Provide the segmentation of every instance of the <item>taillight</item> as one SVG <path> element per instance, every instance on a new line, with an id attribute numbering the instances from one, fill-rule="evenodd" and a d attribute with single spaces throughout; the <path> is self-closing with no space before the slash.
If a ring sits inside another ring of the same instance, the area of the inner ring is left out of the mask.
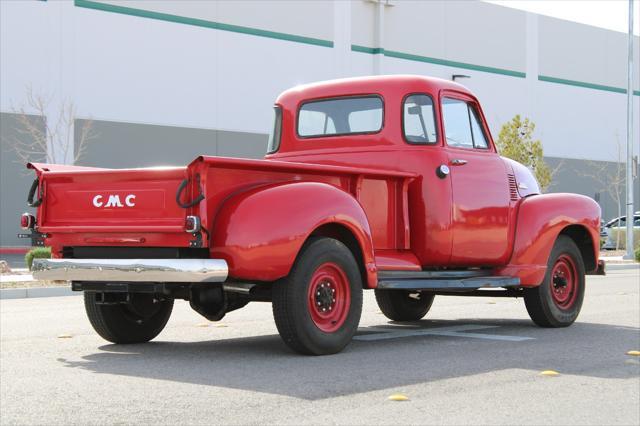
<path id="1" fill-rule="evenodd" d="M 36 222 L 36 220 L 34 216 L 28 213 L 24 213 L 21 215 L 20 224 L 21 228 L 25 230 L 34 229 Z"/>
<path id="2" fill-rule="evenodd" d="M 193 233 L 200 232 L 201 228 L 201 221 L 199 217 L 197 216 L 187 216 L 186 218 L 185 227 L 185 231 L 188 233 Z"/>

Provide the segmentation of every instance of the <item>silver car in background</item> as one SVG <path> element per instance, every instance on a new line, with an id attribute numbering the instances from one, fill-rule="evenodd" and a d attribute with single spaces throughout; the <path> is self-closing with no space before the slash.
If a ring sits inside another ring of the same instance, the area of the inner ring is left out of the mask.
<path id="1" fill-rule="evenodd" d="M 602 247 L 603 250 L 616 250 L 616 236 L 614 231 L 622 231 L 623 233 L 620 238 L 620 243 L 623 247 L 625 241 L 624 232 L 626 229 L 626 216 L 621 216 L 611 220 L 604 225 L 602 235 L 606 232 L 606 239 L 604 244 Z M 635 212 L 633 225 L 634 233 L 640 231 L 640 212 Z"/>

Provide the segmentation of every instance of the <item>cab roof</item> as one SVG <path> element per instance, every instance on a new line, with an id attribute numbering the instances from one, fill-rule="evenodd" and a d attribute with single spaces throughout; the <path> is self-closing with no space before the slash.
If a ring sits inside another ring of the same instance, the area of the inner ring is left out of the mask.
<path id="1" fill-rule="evenodd" d="M 472 93 L 464 86 L 452 81 L 438 78 L 415 75 L 384 75 L 380 76 L 370 76 L 349 78 L 330 80 L 299 85 L 284 91 L 276 100 L 277 104 L 292 106 L 297 105 L 300 101 L 317 98 L 344 96 L 363 94 L 379 94 L 383 96 L 393 93 L 408 93 L 414 91 L 423 91 L 434 94 L 441 90 L 450 90 L 466 94 L 473 97 Z"/>
<path id="2" fill-rule="evenodd" d="M 441 125 L 439 99 L 445 95 L 457 94 L 462 98 L 475 102 L 484 124 L 484 116 L 477 98 L 465 87 L 455 82 L 438 78 L 415 75 L 384 75 L 339 79 L 300 85 L 284 91 L 276 100 L 276 106 L 280 107 L 281 119 L 278 149 L 266 157 L 275 159 L 283 157 L 324 152 L 353 151 L 364 149 L 370 150 L 374 147 L 387 148 L 391 146 L 401 149 L 407 149 L 407 144 L 403 137 L 402 111 L 404 99 L 409 95 L 424 94 L 432 98 L 434 107 L 434 117 L 436 121 L 437 141 L 429 147 L 443 146 L 443 129 Z M 297 118 L 301 105 L 309 101 L 342 97 L 355 97 L 372 95 L 381 97 L 383 102 L 383 120 L 381 130 L 374 132 L 343 134 L 330 134 L 306 138 L 297 134 Z M 485 127 L 492 153 L 495 149 L 489 130 Z"/>

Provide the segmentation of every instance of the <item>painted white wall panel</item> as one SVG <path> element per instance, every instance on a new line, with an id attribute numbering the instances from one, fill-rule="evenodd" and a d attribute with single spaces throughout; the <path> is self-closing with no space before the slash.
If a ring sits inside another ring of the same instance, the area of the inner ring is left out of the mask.
<path id="1" fill-rule="evenodd" d="M 333 49 L 155 20 L 145 20 L 145 25 L 141 25 L 138 17 L 116 14 L 107 14 L 92 10 L 79 9 L 76 30 L 76 73 L 85 77 L 76 80 L 76 93 L 82 107 L 82 114 L 110 120 L 247 131 L 265 133 L 269 129 L 271 117 L 271 105 L 280 92 L 291 86 L 316 80 L 332 78 L 331 65 L 334 60 Z M 114 26 L 120 29 L 115 33 L 102 30 Z"/>
<path id="2" fill-rule="evenodd" d="M 374 36 L 375 4 L 371 2 L 362 0 L 363 1 L 357 0 L 352 2 L 351 19 L 352 43 L 358 45 L 369 47 L 374 47 Z"/>
<path id="3" fill-rule="evenodd" d="M 617 140 L 621 144 L 622 160 L 625 161 L 626 145 L 626 96 L 621 94 L 550 83 L 539 82 L 536 94 L 538 107 L 535 117 L 537 137 L 542 140 L 546 156 L 609 161 L 617 161 Z M 640 151 L 639 146 L 640 133 L 639 118 L 640 98 L 634 95 L 634 146 L 636 155 Z"/>
<path id="4" fill-rule="evenodd" d="M 434 58 L 519 71 L 525 70 L 525 52 L 522 48 L 526 36 L 525 13 L 517 10 L 480 2 L 452 1 L 448 2 L 399 0 L 394 2 L 394 6 L 385 8 L 384 49 Z"/>
<path id="5" fill-rule="evenodd" d="M 523 71 L 526 66 L 526 58 L 524 49 L 526 34 L 526 13 L 512 9 L 481 2 L 455 1 L 444 2 L 445 7 L 446 59 L 518 71 Z"/>
<path id="6" fill-rule="evenodd" d="M 627 65 L 628 50 L 626 34 L 544 16 L 539 16 L 539 68 L 542 75 L 587 82 L 608 86 L 619 87 L 626 87 L 627 81 Z M 638 45 L 639 38 L 635 36 L 634 56 L 637 64 L 640 57 Z M 636 72 L 634 86 L 636 91 L 640 86 L 640 72 Z"/>
<path id="7" fill-rule="evenodd" d="M 80 116 L 116 121 L 266 133 L 271 123 L 271 105 L 278 94 L 290 86 L 346 75 L 370 75 L 374 69 L 374 55 L 348 51 L 349 43 L 371 47 L 374 4 L 358 0 L 351 4 L 350 19 L 339 14 L 345 7 L 322 0 L 308 7 L 328 8 L 328 18 L 318 11 L 317 24 L 330 31 L 322 34 L 328 41 L 338 37 L 342 48 L 331 48 L 76 7 L 70 2 L 0 1 L 1 22 L 0 53 L 0 110 L 7 111 L 23 102 L 26 85 L 32 85 L 36 91 L 51 95 L 54 102 L 69 98 L 76 104 Z M 624 72 L 614 65 L 625 52 L 623 35 L 556 20 L 547 26 L 548 19 L 486 4 L 397 2 L 395 7 L 385 7 L 385 49 L 528 72 L 527 79 L 389 57 L 383 57 L 384 73 L 411 73 L 448 78 L 455 72 L 472 76 L 462 81 L 480 98 L 494 135 L 515 114 L 529 115 L 537 124 L 537 136 L 541 138 L 548 156 L 613 160 L 616 134 L 624 146 L 625 130 L 625 98 L 623 94 L 538 81 L 536 73 L 624 88 Z M 192 12 L 204 7 L 197 2 L 152 2 L 167 8 L 166 13 Z M 289 15 L 279 2 L 275 7 L 280 11 L 277 19 L 296 20 L 298 9 Z M 635 96 L 635 137 L 638 141 L 639 96 Z M 477 11 L 478 24 L 458 9 Z M 527 34 L 538 22 L 538 35 Z M 565 59 L 572 55 L 583 58 L 575 61 Z M 343 22 L 337 28 L 332 22 L 341 18 Z M 564 30 L 567 40 L 557 41 Z M 272 17 L 265 17 L 264 22 L 275 22 Z M 415 25 L 404 24 L 414 18 Z M 569 51 L 576 43 L 582 46 Z M 136 2 L 142 8 L 147 2 Z M 298 35 L 310 35 L 301 30 Z"/>
<path id="8" fill-rule="evenodd" d="M 415 2 L 405 0 L 395 3 L 397 6 L 389 7 L 385 10 L 385 49 L 444 59 L 447 55 L 447 48 L 446 41 L 447 29 L 445 19 L 446 4 L 442 2 Z M 452 27 L 451 31 L 456 31 Z"/>
<path id="9" fill-rule="evenodd" d="M 92 0 L 102 3 L 168 14 L 177 16 L 255 28 L 277 32 L 288 33 L 327 40 L 331 40 L 333 36 L 333 2 L 329 0 L 308 0 L 300 1 L 278 0 L 220 0 L 214 1 L 192 0 Z"/>
<path id="10" fill-rule="evenodd" d="M 60 30 L 59 20 L 61 14 L 52 7 L 43 7 L 43 3 L 35 2 L 11 2 L 1 1 L 0 7 L 0 108 L 5 112 L 10 110 L 12 106 L 19 107 L 24 101 L 26 85 L 30 84 L 36 92 L 45 92 L 51 94 L 60 88 L 60 70 L 59 61 L 61 53 L 59 48 Z"/>

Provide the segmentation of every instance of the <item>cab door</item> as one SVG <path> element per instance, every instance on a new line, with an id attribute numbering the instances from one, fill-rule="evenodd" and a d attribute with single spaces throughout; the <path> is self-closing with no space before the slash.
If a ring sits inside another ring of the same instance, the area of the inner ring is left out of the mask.
<path id="1" fill-rule="evenodd" d="M 492 143 L 476 102 L 472 99 L 461 94 L 444 94 L 441 98 L 442 123 L 445 135 L 445 144 L 452 187 L 452 247 L 451 264 L 463 266 L 487 266 L 504 264 L 509 254 L 509 218 L 510 196 L 506 166 L 497 153 Z"/>

